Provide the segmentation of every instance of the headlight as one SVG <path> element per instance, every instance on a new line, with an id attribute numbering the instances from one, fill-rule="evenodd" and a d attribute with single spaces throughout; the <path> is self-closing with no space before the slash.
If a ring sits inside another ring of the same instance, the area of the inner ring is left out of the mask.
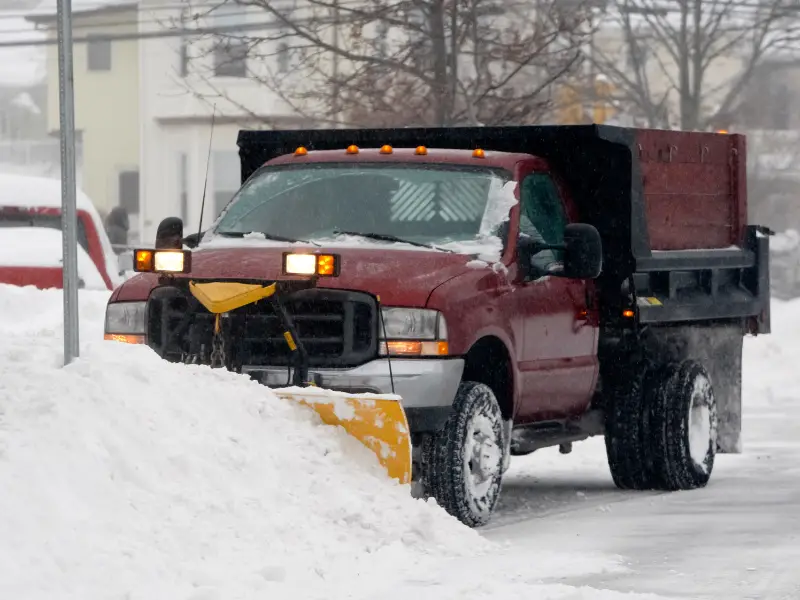
<path id="1" fill-rule="evenodd" d="M 105 339 L 134 343 L 144 343 L 145 325 L 145 310 L 146 302 L 120 302 L 107 304 L 105 323 Z"/>
<path id="2" fill-rule="evenodd" d="M 443 356 L 449 353 L 446 322 L 442 314 L 435 310 L 383 307 L 382 312 L 382 323 L 380 323 L 380 354 L 385 355 L 410 356 Z"/>

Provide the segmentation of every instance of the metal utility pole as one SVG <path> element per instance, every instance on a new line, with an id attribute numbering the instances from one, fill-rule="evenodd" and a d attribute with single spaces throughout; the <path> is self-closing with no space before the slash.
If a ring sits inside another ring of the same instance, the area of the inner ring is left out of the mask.
<path id="1" fill-rule="evenodd" d="M 59 80 L 61 172 L 62 194 L 63 290 L 64 324 L 64 364 L 68 364 L 79 355 L 78 279 L 77 266 L 76 178 L 73 60 L 72 18 L 71 0 L 57 0 L 57 7 Z"/>

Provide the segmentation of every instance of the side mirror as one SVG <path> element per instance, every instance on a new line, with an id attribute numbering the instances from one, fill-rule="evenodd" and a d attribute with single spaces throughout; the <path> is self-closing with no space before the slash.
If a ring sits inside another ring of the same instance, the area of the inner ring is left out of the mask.
<path id="1" fill-rule="evenodd" d="M 579 279 L 593 279 L 598 277 L 602 270 L 602 243 L 599 233 L 595 227 L 589 224 L 575 223 L 566 226 L 564 236 L 564 262 L 563 277 Z"/>
<path id="2" fill-rule="evenodd" d="M 155 249 L 181 249 L 183 244 L 183 223 L 181 219 L 176 217 L 168 217 L 161 221 L 157 229 L 155 245 Z"/>

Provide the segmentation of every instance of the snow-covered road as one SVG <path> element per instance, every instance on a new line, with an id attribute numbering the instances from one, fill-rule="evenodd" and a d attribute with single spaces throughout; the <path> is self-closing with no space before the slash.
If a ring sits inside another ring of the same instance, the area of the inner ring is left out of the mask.
<path id="1" fill-rule="evenodd" d="M 800 599 L 800 430 L 796 356 L 800 350 L 800 303 L 774 305 L 774 335 L 745 341 L 745 454 L 720 456 L 709 488 L 686 493 L 662 494 L 617 491 L 608 472 L 602 440 L 582 442 L 567 456 L 550 449 L 513 461 L 496 520 L 478 533 L 460 525 L 436 507 L 413 499 L 381 478 L 372 457 L 340 432 L 320 426 L 298 407 L 278 404 L 265 388 L 228 374 L 164 363 L 142 348 L 101 341 L 105 293 L 81 292 L 82 358 L 75 366 L 60 368 L 61 293 L 0 287 L 0 598 L 101 600 L 106 598 L 203 600 L 257 598 L 428 600 L 533 599 L 537 600 Z"/>
<path id="2" fill-rule="evenodd" d="M 562 457 L 554 448 L 516 461 L 504 489 L 502 513 L 484 532 L 489 539 L 508 541 L 522 549 L 534 547 L 557 548 L 559 552 L 597 552 L 624 556 L 631 571 L 598 577 L 594 575 L 564 578 L 566 583 L 623 591 L 649 592 L 694 599 L 739 599 L 794 600 L 800 598 L 800 394 L 798 372 L 800 351 L 800 302 L 773 305 L 773 335 L 745 341 L 744 372 L 744 454 L 718 456 L 713 479 L 706 489 L 679 493 L 622 492 L 615 488 L 605 465 L 605 451 L 601 438 L 576 445 L 573 453 Z"/>

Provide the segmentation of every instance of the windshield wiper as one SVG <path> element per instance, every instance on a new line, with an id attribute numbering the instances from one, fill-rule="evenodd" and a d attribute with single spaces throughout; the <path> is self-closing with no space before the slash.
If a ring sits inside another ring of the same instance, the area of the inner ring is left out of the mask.
<path id="1" fill-rule="evenodd" d="M 408 240 L 389 234 L 383 234 L 367 232 L 348 231 L 334 230 L 333 234 L 340 235 L 349 235 L 358 236 L 381 241 L 404 243 L 420 247 L 423 247 L 448 252 L 454 252 L 451 250 L 442 248 L 429 244 Z"/>
<path id="2" fill-rule="evenodd" d="M 273 241 L 278 241 L 290 243 L 306 243 L 318 246 L 321 245 L 313 241 L 291 238 L 259 231 L 248 232 L 226 231 L 217 231 L 216 234 L 225 237 L 243 238 L 246 234 L 254 233 L 262 235 L 267 239 Z"/>

